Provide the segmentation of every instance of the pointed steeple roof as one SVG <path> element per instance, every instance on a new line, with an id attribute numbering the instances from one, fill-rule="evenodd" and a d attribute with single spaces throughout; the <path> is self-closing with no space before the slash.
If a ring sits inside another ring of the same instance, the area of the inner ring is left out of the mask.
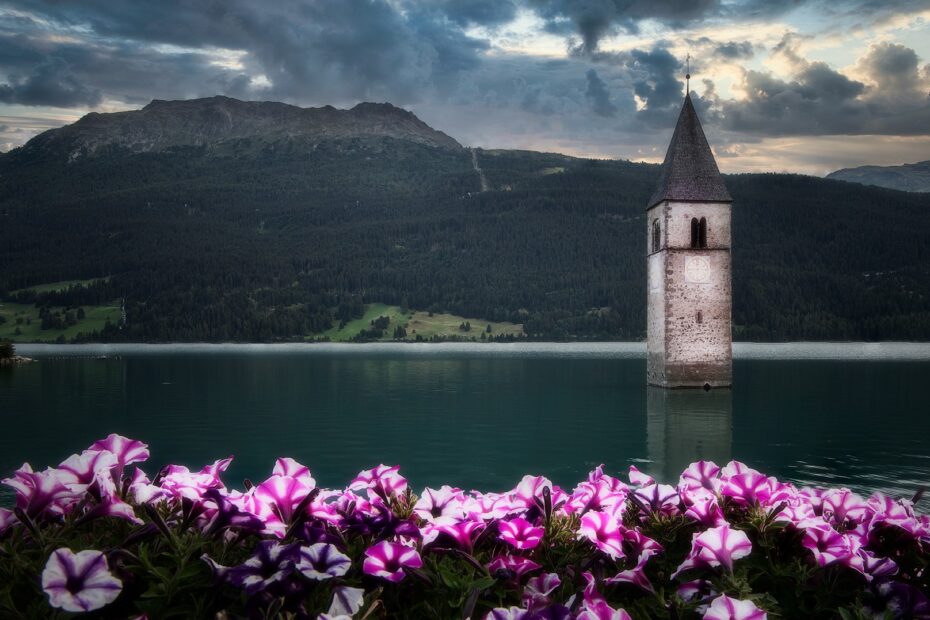
<path id="1" fill-rule="evenodd" d="M 661 171 L 658 186 L 648 203 L 649 208 L 665 200 L 673 200 L 703 202 L 731 202 L 732 198 L 727 190 L 703 131 L 689 94 L 685 98 Z"/>

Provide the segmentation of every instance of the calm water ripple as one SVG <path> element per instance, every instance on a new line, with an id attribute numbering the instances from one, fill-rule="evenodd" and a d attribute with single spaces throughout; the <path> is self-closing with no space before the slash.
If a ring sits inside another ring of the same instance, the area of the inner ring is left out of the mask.
<path id="1" fill-rule="evenodd" d="M 930 481 L 930 345 L 906 343 L 736 344 L 733 391 L 664 391 L 644 386 L 645 362 L 641 343 L 549 344 L 512 345 L 93 345 L 84 347 L 22 346 L 19 350 L 41 362 L 0 372 L 0 471 L 5 475 L 27 460 L 37 467 L 56 464 L 93 440 L 114 431 L 145 440 L 152 446 L 151 475 L 163 463 L 176 462 L 196 467 L 231 453 L 237 455 L 226 481 L 238 487 L 242 478 L 264 479 L 277 455 L 291 456 L 309 465 L 321 485 L 342 486 L 360 469 L 381 463 L 400 463 L 415 489 L 447 483 L 485 490 L 509 489 L 524 473 L 541 473 L 564 485 L 573 485 L 600 462 L 615 472 L 634 464 L 670 483 L 689 462 L 702 458 L 724 461 L 734 458 L 798 484 L 846 485 L 866 494 L 876 490 L 909 496 Z"/>

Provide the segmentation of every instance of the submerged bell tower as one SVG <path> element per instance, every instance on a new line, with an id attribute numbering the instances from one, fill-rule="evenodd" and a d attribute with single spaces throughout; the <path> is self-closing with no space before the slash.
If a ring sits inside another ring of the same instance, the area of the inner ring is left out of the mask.
<path id="1" fill-rule="evenodd" d="M 731 276 L 731 197 L 726 188 L 688 92 L 685 98 L 661 171 L 658 186 L 647 205 L 647 380 L 650 385 L 668 388 L 704 388 L 729 387 L 732 381 Z"/>

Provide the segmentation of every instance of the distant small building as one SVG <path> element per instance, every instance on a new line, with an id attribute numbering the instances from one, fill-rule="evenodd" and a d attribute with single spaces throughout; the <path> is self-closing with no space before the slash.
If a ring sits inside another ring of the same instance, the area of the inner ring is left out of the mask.
<path id="1" fill-rule="evenodd" d="M 731 274 L 731 197 L 726 188 L 703 131 L 689 94 L 685 98 L 661 171 L 658 187 L 647 205 L 647 380 L 650 385 L 672 388 L 706 388 L 731 386 L 732 381 Z"/>

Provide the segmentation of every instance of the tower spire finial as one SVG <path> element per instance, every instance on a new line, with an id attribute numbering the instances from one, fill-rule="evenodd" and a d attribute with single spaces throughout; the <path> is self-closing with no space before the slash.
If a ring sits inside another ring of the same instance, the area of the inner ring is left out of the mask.
<path id="1" fill-rule="evenodd" d="M 688 53 L 686 59 L 687 66 L 686 73 L 686 95 L 690 95 L 690 53 Z"/>

